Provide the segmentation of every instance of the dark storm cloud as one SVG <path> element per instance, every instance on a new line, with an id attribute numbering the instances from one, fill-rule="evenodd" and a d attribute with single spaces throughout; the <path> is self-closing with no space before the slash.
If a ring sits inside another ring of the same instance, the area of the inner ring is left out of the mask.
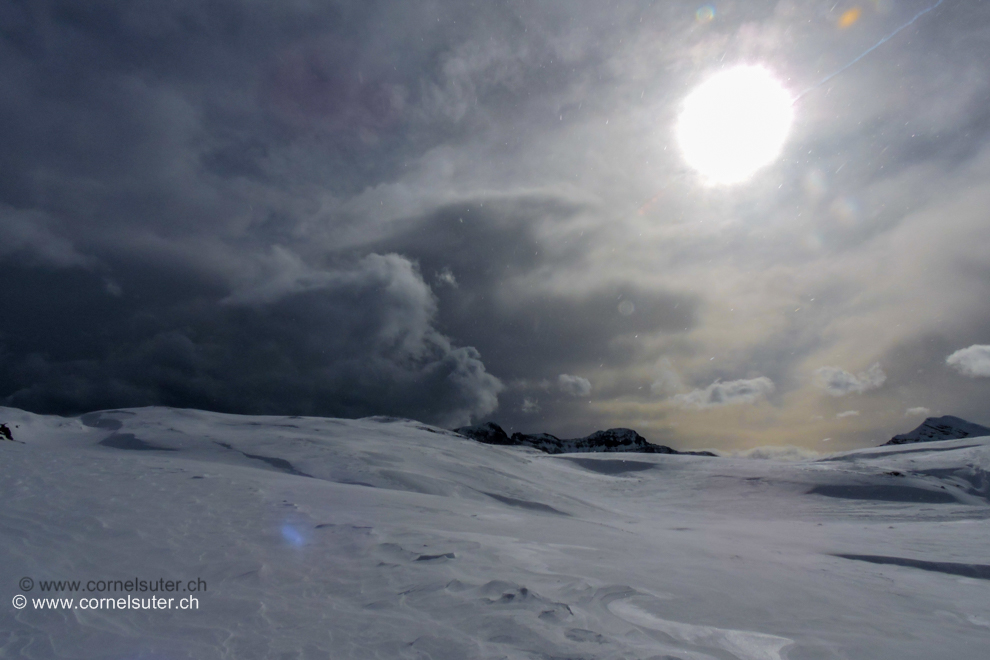
<path id="1" fill-rule="evenodd" d="M 318 270 L 307 267 L 284 249 L 274 254 L 261 283 L 238 290 L 218 302 L 204 286 L 175 305 L 140 304 L 141 288 L 123 299 L 108 296 L 94 277 L 67 271 L 46 277 L 61 296 L 44 304 L 62 314 L 38 318 L 38 301 L 11 295 L 12 286 L 3 297 L 5 351 L 2 364 L 8 389 L 5 404 L 40 410 L 60 412 L 119 406 L 162 404 L 244 412 L 357 416 L 375 413 L 415 417 L 446 425 L 461 424 L 495 409 L 502 384 L 487 372 L 475 348 L 456 348 L 432 326 L 437 303 L 411 263 L 396 255 L 370 255 L 346 268 Z M 14 277 L 43 279 L 42 275 L 21 270 Z"/>
<path id="2" fill-rule="evenodd" d="M 18 256 L 56 267 L 85 266 L 94 264 L 94 260 L 79 253 L 67 239 L 57 234 L 51 218 L 42 212 L 31 210 L 21 210 L 3 204 L 0 208 L 0 258 L 8 258 Z"/>
<path id="3" fill-rule="evenodd" d="M 372 3 L 313 6 L 304 3 L 166 2 L 140 7 L 126 3 L 13 2 L 1 9 L 0 117 L 6 126 L 0 138 L 0 258 L 4 259 L 4 311 L 0 325 L 5 402 L 47 412 L 76 412 L 101 407 L 158 403 L 246 412 L 286 412 L 345 415 L 396 414 L 456 425 L 495 409 L 501 383 L 487 372 L 475 348 L 455 345 L 435 328 L 436 299 L 413 265 L 402 256 L 364 253 L 343 264 L 310 266 L 273 242 L 295 243 L 316 262 L 334 246 L 313 244 L 296 229 L 319 206 L 391 175 L 405 155 L 420 153 L 438 141 L 427 134 L 396 142 L 397 130 L 437 121 L 422 107 L 410 114 L 405 104 L 424 76 L 407 77 L 421 66 L 428 84 L 439 42 L 435 11 Z"/>
<path id="4" fill-rule="evenodd" d="M 457 18 L 475 9 L 445 14 L 431 3 L 409 8 L 387 3 L 308 3 L 166 2 L 142 6 L 113 2 L 12 2 L 0 9 L 2 31 L 0 173 L 0 258 L 5 259 L 2 331 L 5 401 L 48 412 L 75 412 L 99 407 L 161 403 L 229 410 L 353 415 L 397 413 L 455 425 L 494 410 L 501 383 L 487 372 L 475 348 L 455 346 L 434 327 L 437 301 L 414 267 L 400 255 L 357 254 L 347 266 L 310 266 L 273 242 L 295 243 L 317 263 L 334 245 L 314 245 L 298 226 L 326 202 L 334 212 L 337 195 L 353 193 L 390 176 L 409 158 L 449 139 L 452 117 L 464 132 L 480 102 L 497 111 L 500 94 L 526 80 L 514 35 L 525 32 L 512 12 L 476 11 L 509 40 L 477 49 L 458 35 Z M 350 221 L 330 215 L 322 224 Z M 468 57 L 450 55 L 452 43 Z"/>

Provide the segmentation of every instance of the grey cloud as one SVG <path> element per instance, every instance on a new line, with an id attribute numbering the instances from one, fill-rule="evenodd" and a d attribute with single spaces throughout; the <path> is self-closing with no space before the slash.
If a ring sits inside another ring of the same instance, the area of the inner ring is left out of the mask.
<path id="1" fill-rule="evenodd" d="M 219 302 L 230 305 L 266 305 L 295 294 L 347 285 L 348 276 L 355 274 L 344 271 L 333 271 L 323 270 L 309 266 L 297 255 L 284 247 L 276 245 L 272 247 L 270 254 L 264 258 L 251 276 L 252 281 L 243 283 L 234 292 Z M 373 255 L 365 260 L 365 265 L 370 266 L 369 270 L 388 268 L 393 260 L 388 257 L 382 258 L 377 255 Z M 359 277 L 363 269 L 358 268 L 356 273 Z"/>
<path id="2" fill-rule="evenodd" d="M 699 299 L 653 285 L 647 286 L 624 279 L 608 280 L 572 290 L 554 290 L 531 286 L 527 279 L 540 272 L 579 270 L 582 257 L 593 237 L 565 231 L 560 238 L 544 239 L 535 234 L 541 222 L 564 228 L 587 209 L 575 201 L 543 195 L 527 195 L 514 198 L 483 199 L 444 206 L 410 222 L 407 230 L 373 246 L 377 252 L 398 252 L 418 262 L 424 272 L 442 272 L 447 268 L 457 276 L 458 287 L 438 287 L 440 328 L 480 350 L 487 363 L 499 363 L 498 376 L 507 379 L 538 379 L 548 372 L 565 373 L 578 367 L 632 364 L 638 357 L 635 342 L 622 343 L 619 339 L 645 333 L 681 332 L 695 325 Z M 619 300 L 636 300 L 635 312 L 625 316 L 618 311 Z"/>
<path id="3" fill-rule="evenodd" d="M 879 388 L 883 385 L 887 377 L 879 363 L 874 363 L 865 371 L 855 375 L 840 368 L 828 366 L 815 370 L 815 374 L 817 385 L 830 395 L 838 397 L 853 393 L 862 393 Z"/>
<path id="4" fill-rule="evenodd" d="M 931 414 L 931 410 L 926 407 L 910 407 L 905 412 L 905 416 L 928 416 Z"/>
<path id="5" fill-rule="evenodd" d="M 464 43 L 444 55 L 440 80 L 429 85 L 426 95 L 425 110 L 458 122 L 471 110 L 479 106 L 479 97 L 487 96 L 499 88 L 508 91 L 521 88 L 526 69 L 525 54 L 503 39 Z"/>
<path id="6" fill-rule="evenodd" d="M 990 345 L 974 345 L 956 351 L 947 357 L 945 363 L 963 375 L 973 378 L 984 377 L 990 377 Z"/>
<path id="7" fill-rule="evenodd" d="M 592 386 L 589 380 L 583 377 L 566 374 L 560 374 L 558 378 L 558 386 L 561 391 L 575 397 L 586 397 L 590 395 L 592 391 Z"/>
<path id="8" fill-rule="evenodd" d="M 538 400 L 533 398 L 525 397 L 522 401 L 520 408 L 520 411 L 525 414 L 534 414 L 541 411 L 541 407 Z"/>
<path id="9" fill-rule="evenodd" d="M 848 410 L 836 414 L 836 418 L 845 418 L 852 417 L 860 415 L 860 411 L 856 410 Z"/>
<path id="10" fill-rule="evenodd" d="M 37 211 L 22 211 L 0 203 L 0 260 L 12 257 L 36 261 L 58 267 L 65 268 L 74 266 L 93 267 L 97 262 L 96 258 L 79 253 L 72 242 L 52 230 L 53 220 L 48 214 Z"/>
<path id="11" fill-rule="evenodd" d="M 765 398 L 775 390 L 774 384 L 767 376 L 723 382 L 717 381 L 703 389 L 696 389 L 690 392 L 673 396 L 671 402 L 680 407 L 699 410 L 729 405 L 753 404 Z"/>

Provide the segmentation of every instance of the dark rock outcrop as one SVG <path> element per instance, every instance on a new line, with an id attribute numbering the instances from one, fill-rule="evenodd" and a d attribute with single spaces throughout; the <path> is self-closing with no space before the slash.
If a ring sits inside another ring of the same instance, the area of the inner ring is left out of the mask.
<path id="1" fill-rule="evenodd" d="M 561 439 L 547 433 L 531 434 L 514 433 L 510 438 L 503 429 L 493 422 L 488 422 L 483 424 L 455 429 L 455 432 L 483 443 L 499 445 L 526 446 L 551 454 L 601 452 L 625 452 L 667 454 L 682 454 L 712 456 L 717 456 L 710 452 L 681 452 L 666 446 L 653 444 L 631 429 L 617 428 L 599 431 L 583 438 L 569 439 Z"/>
<path id="2" fill-rule="evenodd" d="M 897 445 L 921 442 L 930 442 L 984 436 L 990 436 L 990 428 L 984 427 L 953 416 L 944 416 L 940 417 L 929 417 L 915 429 L 908 433 L 896 435 L 884 445 Z"/>
<path id="3" fill-rule="evenodd" d="M 454 432 L 486 444 L 501 445 L 510 445 L 515 444 L 500 426 L 492 422 L 454 429 Z"/>

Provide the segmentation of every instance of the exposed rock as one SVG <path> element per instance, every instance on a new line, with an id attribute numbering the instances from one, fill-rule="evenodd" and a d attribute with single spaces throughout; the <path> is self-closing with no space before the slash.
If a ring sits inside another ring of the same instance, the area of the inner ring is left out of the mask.
<path id="1" fill-rule="evenodd" d="M 984 436 L 990 436 L 990 428 L 984 427 L 953 416 L 944 416 L 940 417 L 929 417 L 922 424 L 912 431 L 908 433 L 896 435 L 884 445 L 896 445 L 920 442 L 928 442 Z"/>
<path id="2" fill-rule="evenodd" d="M 514 433 L 510 438 L 502 428 L 491 421 L 483 424 L 455 429 L 457 433 L 487 444 L 522 446 L 528 446 L 550 454 L 600 452 L 625 452 L 717 456 L 710 452 L 681 452 L 666 446 L 651 443 L 631 429 L 619 428 L 597 431 L 586 437 L 573 439 L 561 439 L 547 433 L 531 434 Z"/>
<path id="3" fill-rule="evenodd" d="M 498 445 L 508 445 L 515 444 L 500 426 L 492 422 L 454 429 L 455 432 L 483 443 Z"/>

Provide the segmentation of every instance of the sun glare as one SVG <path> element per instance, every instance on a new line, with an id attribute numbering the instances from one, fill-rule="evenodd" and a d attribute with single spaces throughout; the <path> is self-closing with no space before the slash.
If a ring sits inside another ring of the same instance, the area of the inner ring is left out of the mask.
<path id="1" fill-rule="evenodd" d="M 687 163 L 712 184 L 733 184 L 743 182 L 758 170 L 775 160 L 779 156 L 793 120 L 792 98 L 780 83 L 764 68 L 757 66 L 741 66 L 718 73 L 700 85 L 685 99 L 676 129 L 677 139 Z"/>

